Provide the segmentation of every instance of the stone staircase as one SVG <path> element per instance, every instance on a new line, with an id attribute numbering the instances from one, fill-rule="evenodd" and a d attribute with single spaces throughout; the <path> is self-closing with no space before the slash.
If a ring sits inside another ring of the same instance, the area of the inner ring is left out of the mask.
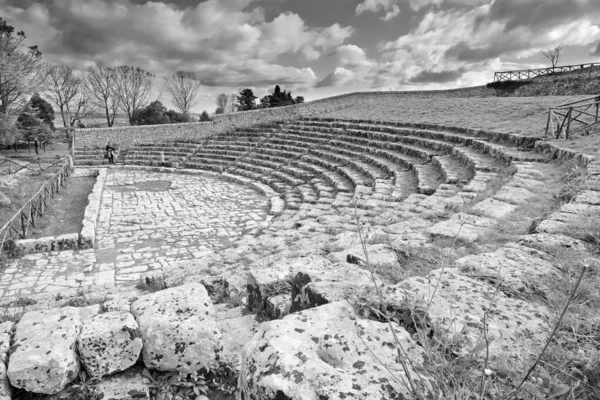
<path id="1" fill-rule="evenodd" d="M 207 314 L 205 325 L 213 328 L 203 349 L 173 347 L 189 339 L 174 321 L 187 328 L 194 317 L 168 307 L 163 321 L 151 318 L 145 308 L 155 306 L 155 298 L 116 294 L 103 302 L 102 309 L 134 316 L 130 329 L 139 329 L 142 345 L 140 351 L 146 367 L 187 372 L 189 360 L 210 360 L 220 342 L 225 356 L 237 359 L 241 399 L 344 398 L 380 399 L 415 398 L 405 385 L 391 380 L 380 364 L 390 365 L 401 379 L 424 371 L 424 348 L 415 335 L 416 318 L 436 335 L 449 335 L 453 341 L 452 358 L 480 352 L 482 340 L 489 338 L 489 365 L 508 359 L 524 362 L 544 344 L 552 325 L 548 306 L 527 300 L 548 290 L 540 281 L 561 274 L 539 247 L 540 242 L 584 250 L 585 244 L 568 236 L 567 223 L 588 212 L 600 213 L 600 168 L 590 161 L 590 187 L 539 224 L 536 232 L 495 248 L 451 259 L 452 247 L 438 250 L 453 263 L 395 282 L 379 278 L 385 304 L 374 294 L 372 278 L 365 266 L 365 247 L 375 270 L 405 267 L 398 262 L 401 251 L 412 255 L 429 250 L 436 239 L 451 239 L 468 246 L 496 227 L 504 218 L 535 199 L 536 189 L 545 184 L 542 169 L 553 158 L 545 152 L 534 152 L 534 139 L 438 126 L 324 118 L 307 119 L 243 129 L 212 137 L 201 145 L 179 144 L 137 146 L 128 153 L 126 164 L 153 166 L 160 151 L 179 169 L 206 171 L 256 187 L 271 198 L 272 223 L 242 238 L 231 248 L 179 264 L 161 273 L 170 289 L 157 293 L 167 305 L 186 303 L 185 292 L 200 291 L 204 304 L 193 306 Z M 359 298 L 371 305 L 384 307 L 400 321 L 393 336 L 387 324 L 375 319 L 358 318 L 353 307 Z M 412 367 L 401 370 L 389 345 L 398 338 Z M 97 358 L 111 367 L 125 356 L 116 354 Z M 220 265 L 220 275 L 208 276 L 199 266 Z M 82 335 L 68 334 L 69 345 L 79 345 Z M 25 338 L 25 348 L 47 337 Z M 18 324 L 10 329 L 18 333 L 28 326 Z M 62 374 L 68 376 L 74 365 L 65 365 Z M 358 225 L 365 238 L 364 248 L 358 237 Z M 158 338 L 150 336 L 152 330 L 161 332 Z M 155 344 L 168 343 L 166 351 Z M 364 350 L 365 340 L 371 351 Z"/>

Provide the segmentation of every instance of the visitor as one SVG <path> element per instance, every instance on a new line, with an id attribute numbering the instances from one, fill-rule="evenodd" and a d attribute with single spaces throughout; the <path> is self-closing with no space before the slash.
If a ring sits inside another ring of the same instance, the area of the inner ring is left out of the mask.
<path id="1" fill-rule="evenodd" d="M 165 161 L 164 152 L 161 151 L 160 154 L 160 158 L 161 166 L 164 167 L 165 165 Z"/>
<path id="2" fill-rule="evenodd" d="M 115 150 L 111 143 L 111 141 L 108 141 L 106 148 L 106 155 L 108 159 L 109 163 L 109 165 L 114 165 L 114 152 Z"/>
<path id="3" fill-rule="evenodd" d="M 34 147 L 36 155 L 40 156 L 39 155 L 39 143 L 36 137 L 34 140 Z"/>

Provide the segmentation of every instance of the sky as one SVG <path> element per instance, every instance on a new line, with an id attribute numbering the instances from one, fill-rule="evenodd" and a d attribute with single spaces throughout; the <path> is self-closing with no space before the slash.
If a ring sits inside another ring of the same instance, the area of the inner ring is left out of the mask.
<path id="1" fill-rule="evenodd" d="M 541 55 L 541 50 L 557 44 L 564 45 L 560 65 L 600 61 L 600 0 L 162 0 L 0 0 L 0 15 L 18 30 L 25 30 L 28 45 L 38 45 L 46 61 L 81 68 L 96 64 L 109 66 L 132 65 L 146 69 L 156 75 L 153 97 L 172 107 L 164 86 L 164 77 L 178 70 L 194 72 L 202 84 L 196 112 L 216 109 L 215 98 L 218 93 L 235 93 L 250 87 L 259 98 L 272 91 L 275 85 L 310 100 L 355 91 L 421 90 L 452 88 L 479 85 L 492 81 L 494 71 L 544 67 L 549 63 Z"/>

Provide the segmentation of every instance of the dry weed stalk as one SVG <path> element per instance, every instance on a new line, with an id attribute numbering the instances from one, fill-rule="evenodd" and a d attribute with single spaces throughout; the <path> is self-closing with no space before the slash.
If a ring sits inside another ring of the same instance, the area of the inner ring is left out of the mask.
<path id="1" fill-rule="evenodd" d="M 375 288 L 376 295 L 381 305 L 381 311 L 369 305 L 370 310 L 383 319 L 389 326 L 393 336 L 399 362 L 407 378 L 408 384 L 394 375 L 387 365 L 373 353 L 363 338 L 359 335 L 365 346 L 375 358 L 395 380 L 405 385 L 414 395 L 419 400 L 426 398 L 442 399 L 445 393 L 441 392 L 435 393 L 433 387 L 428 382 L 418 371 L 400 342 L 392 323 L 392 319 L 387 310 L 385 298 L 378 285 L 375 270 L 370 261 L 365 237 L 359 219 L 355 200 L 354 210 L 358 234 L 362 249 L 365 256 L 365 263 Z M 589 267 L 588 263 L 584 264 L 575 285 L 572 289 L 570 296 L 553 328 L 553 329 L 544 346 L 527 372 L 515 389 L 506 395 L 501 396 L 498 400 L 514 400 L 537 366 L 542 362 L 542 358 L 556 334 L 569 307 L 573 302 L 576 296 L 583 277 Z M 488 323 L 489 312 L 485 311 L 483 319 L 483 343 L 485 354 L 479 387 L 475 396 L 480 400 L 485 400 L 486 392 L 489 362 L 490 362 Z M 446 388 L 460 387 L 452 382 L 446 384 L 447 377 L 442 365 L 442 371 L 427 378 L 435 378 L 439 381 L 437 387 Z M 441 283 L 443 272 L 447 267 L 445 263 L 446 255 L 442 256 L 441 271 L 426 307 L 430 307 Z M 410 372 L 411 368 L 414 371 L 423 387 L 427 388 L 428 392 L 424 397 L 422 392 L 418 388 Z M 454 250 L 457 243 L 460 231 L 467 220 L 461 222 L 450 251 Z M 423 337 L 422 344 L 431 355 L 436 350 L 430 346 L 427 340 Z M 490 303 L 498 292 L 501 280 L 499 276 L 494 294 L 490 300 Z M 414 326 L 418 326 L 413 312 L 411 314 Z M 456 393 L 453 398 L 458 398 Z M 422 336 L 418 329 L 417 333 Z M 473 349 L 472 353 L 477 352 Z"/>

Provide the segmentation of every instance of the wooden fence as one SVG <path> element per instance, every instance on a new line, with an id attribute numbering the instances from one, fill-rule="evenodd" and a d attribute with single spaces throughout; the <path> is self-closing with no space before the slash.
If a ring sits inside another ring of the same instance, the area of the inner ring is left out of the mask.
<path id="1" fill-rule="evenodd" d="M 566 140 L 573 135 L 591 130 L 595 126 L 600 126 L 600 119 L 599 115 L 600 103 L 600 95 L 593 97 L 549 108 L 546 129 L 546 137 L 550 134 L 556 139 L 560 138 L 563 133 Z"/>
<path id="2" fill-rule="evenodd" d="M 585 64 L 561 66 L 538 69 L 519 70 L 495 72 L 494 77 L 494 82 L 529 80 L 536 77 L 541 76 L 564 73 L 570 72 L 587 73 L 591 75 L 595 71 L 600 72 L 600 63 L 588 63 Z"/>
<path id="3" fill-rule="evenodd" d="M 29 227 L 35 227 L 37 217 L 42 217 L 50 199 L 55 197 L 65 185 L 67 179 L 70 175 L 69 163 L 67 159 L 61 159 L 64 163 L 52 178 L 45 183 L 13 216 L 5 225 L 0 228 L 0 255 L 8 250 L 10 243 L 15 240 L 26 239 L 29 232 Z"/>

